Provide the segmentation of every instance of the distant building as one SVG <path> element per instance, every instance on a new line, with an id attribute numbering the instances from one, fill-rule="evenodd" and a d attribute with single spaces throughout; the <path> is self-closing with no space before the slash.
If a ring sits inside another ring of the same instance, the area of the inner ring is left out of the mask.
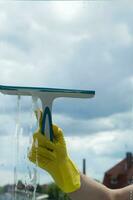
<path id="1" fill-rule="evenodd" d="M 107 171 L 105 173 L 103 181 L 103 184 L 109 188 L 114 189 L 120 188 L 124 187 L 133 183 L 133 156 L 131 152 L 127 152 L 126 154 L 126 158 L 121 161 L 113 167 Z"/>
<path id="2" fill-rule="evenodd" d="M 20 190 L 24 190 L 25 189 L 25 185 L 23 184 L 21 180 L 19 180 L 17 184 L 17 189 Z"/>

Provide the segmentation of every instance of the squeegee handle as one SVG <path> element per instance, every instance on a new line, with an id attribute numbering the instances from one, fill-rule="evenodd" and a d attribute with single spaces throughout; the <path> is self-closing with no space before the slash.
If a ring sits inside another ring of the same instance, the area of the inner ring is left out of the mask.
<path id="1" fill-rule="evenodd" d="M 54 133 L 53 135 L 52 121 L 51 111 L 50 111 L 49 107 L 45 107 L 45 109 L 43 113 L 42 124 L 42 134 L 46 134 L 47 135 L 48 134 L 50 141 L 53 141 L 53 137 Z M 46 128 L 46 123 L 48 123 L 48 125 Z M 46 129 L 47 127 L 47 131 Z"/>

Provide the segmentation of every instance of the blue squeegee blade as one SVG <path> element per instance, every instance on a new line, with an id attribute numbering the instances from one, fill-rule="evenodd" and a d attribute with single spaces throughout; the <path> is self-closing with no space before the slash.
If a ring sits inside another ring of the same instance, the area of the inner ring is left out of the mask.
<path id="1" fill-rule="evenodd" d="M 95 91 L 91 90 L 85 90 L 69 89 L 63 89 L 53 88 L 37 87 L 30 87 L 14 86 L 8 86 L 0 85 L 0 91 L 7 94 L 11 94 L 10 95 L 15 93 L 15 94 L 19 93 L 18 94 L 31 95 L 32 91 L 34 93 L 40 92 L 39 93 L 47 92 L 48 93 L 52 93 L 55 94 L 53 93 L 61 94 L 61 92 L 63 97 L 63 94 L 71 94 L 90 95 L 90 97 L 93 97 L 95 95 Z"/>

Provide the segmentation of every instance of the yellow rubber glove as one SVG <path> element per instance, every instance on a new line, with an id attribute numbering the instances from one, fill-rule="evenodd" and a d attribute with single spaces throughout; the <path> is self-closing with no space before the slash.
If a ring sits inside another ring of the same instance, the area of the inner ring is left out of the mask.
<path id="1" fill-rule="evenodd" d="M 30 160 L 34 163 L 37 163 L 39 167 L 45 170 L 50 173 L 56 183 L 64 192 L 69 193 L 73 192 L 80 188 L 80 175 L 79 171 L 69 157 L 68 152 L 67 154 L 66 144 L 63 135 L 62 130 L 58 127 L 54 125 L 53 126 L 54 138 L 53 142 L 52 142 L 43 135 L 41 134 L 42 118 L 42 111 L 38 110 L 36 113 L 37 118 L 39 118 L 39 129 L 34 133 L 33 138 L 33 144 L 28 156 Z"/>

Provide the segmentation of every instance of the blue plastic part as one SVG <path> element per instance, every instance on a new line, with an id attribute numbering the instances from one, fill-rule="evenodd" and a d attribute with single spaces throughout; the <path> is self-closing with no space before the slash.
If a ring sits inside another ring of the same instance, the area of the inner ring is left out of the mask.
<path id="1" fill-rule="evenodd" d="M 43 135 L 45 134 L 45 130 L 46 120 L 47 115 L 48 117 L 49 124 L 50 134 L 50 140 L 53 141 L 53 136 L 54 136 L 53 132 L 52 123 L 52 118 L 51 113 L 49 107 L 46 107 L 43 114 L 42 123 L 42 131 L 41 131 Z"/>

